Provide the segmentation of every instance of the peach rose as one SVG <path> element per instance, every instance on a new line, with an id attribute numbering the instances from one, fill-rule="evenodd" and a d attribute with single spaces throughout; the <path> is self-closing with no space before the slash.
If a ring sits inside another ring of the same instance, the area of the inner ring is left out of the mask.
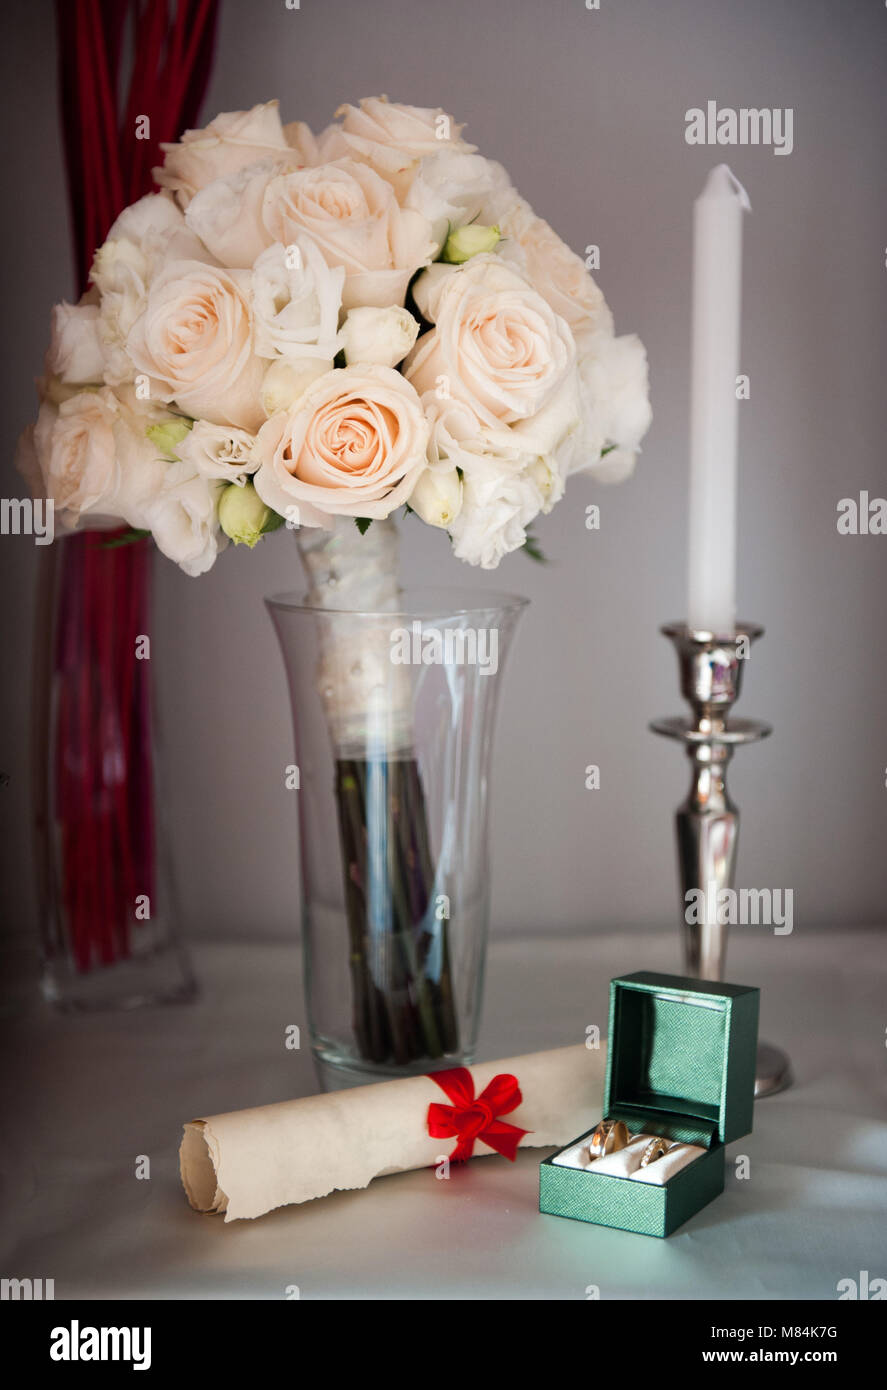
<path id="1" fill-rule="evenodd" d="M 289 408 L 268 420 L 258 433 L 254 452 L 261 462 L 253 481 L 260 497 L 283 516 L 293 515 L 302 526 L 329 526 L 331 516 L 384 518 L 407 499 L 425 466 L 429 427 L 416 393 L 399 372 L 382 365 L 331 370 L 315 382 Z"/>
<path id="2" fill-rule="evenodd" d="M 34 433 L 34 446 L 42 477 L 46 497 L 52 499 L 62 525 L 67 529 L 75 528 L 83 515 L 107 500 L 116 487 L 117 473 L 115 426 L 118 414 L 118 405 L 115 395 L 107 388 L 74 394 L 57 405 L 47 398 L 41 405 Z"/>
<path id="3" fill-rule="evenodd" d="M 329 164 L 300 170 L 271 179 L 265 194 L 262 215 L 264 225 L 273 240 L 288 246 L 301 230 L 308 233 L 321 250 L 329 266 L 344 266 L 346 275 L 343 297 L 343 307 L 402 305 L 410 278 L 418 268 L 428 265 L 437 248 L 428 222 L 418 211 L 400 209 L 390 185 L 368 166 L 346 157 Z"/>
<path id="4" fill-rule="evenodd" d="M 421 338 L 405 362 L 405 374 L 420 394 L 432 390 L 442 399 L 450 397 L 470 405 L 482 423 L 492 427 L 532 418 L 553 400 L 575 367 L 576 346 L 568 326 L 521 276 L 491 255 L 474 257 L 461 267 L 434 266 L 428 278 L 434 292 L 424 295 L 421 277 L 416 287 L 416 300 L 425 315 L 435 322 L 435 328 Z"/>
<path id="5" fill-rule="evenodd" d="M 335 114 L 342 118 L 341 136 L 355 156 L 369 164 L 403 194 L 409 186 L 419 160 L 448 148 L 470 153 L 476 148 L 461 139 L 461 127 L 440 108 L 423 108 L 392 102 L 383 97 L 362 99 L 357 107 L 346 103 Z"/>
<path id="6" fill-rule="evenodd" d="M 72 385 L 97 384 L 103 382 L 104 358 L 99 331 L 99 307 L 97 303 L 83 299 L 75 306 L 64 301 L 54 306 L 52 311 L 50 344 L 46 357 L 46 369 L 52 375 L 58 376 L 63 383 Z"/>
<path id="7" fill-rule="evenodd" d="M 290 150 L 279 118 L 278 102 L 274 100 L 243 111 L 220 113 L 206 128 L 186 131 L 179 142 L 163 144 L 164 164 L 152 171 L 157 184 L 174 192 L 181 207 L 185 208 L 196 193 L 217 178 L 226 176 L 249 165 L 272 156 L 288 155 Z"/>
<path id="8" fill-rule="evenodd" d="M 574 333 L 605 331 L 612 332 L 613 324 L 612 317 L 602 292 L 586 269 L 583 261 L 523 199 L 519 199 L 501 221 L 502 234 L 517 252 L 527 279 L 549 304 L 570 326 Z"/>
<path id="9" fill-rule="evenodd" d="M 283 127 L 285 137 L 289 146 L 294 151 L 298 165 L 313 166 L 330 162 L 336 159 L 348 156 L 351 152 L 342 134 L 341 128 L 335 124 L 328 125 L 319 135 L 315 135 L 304 121 L 294 121 Z"/>
<path id="10" fill-rule="evenodd" d="M 151 283 L 144 311 L 129 332 L 126 348 L 135 369 L 151 378 L 151 398 L 176 403 L 184 413 L 213 423 L 231 425 L 255 431 L 264 418 L 260 395 L 264 364 L 252 351 L 252 318 L 249 299 L 251 275 L 244 271 L 228 271 L 196 261 L 170 262 Z"/>

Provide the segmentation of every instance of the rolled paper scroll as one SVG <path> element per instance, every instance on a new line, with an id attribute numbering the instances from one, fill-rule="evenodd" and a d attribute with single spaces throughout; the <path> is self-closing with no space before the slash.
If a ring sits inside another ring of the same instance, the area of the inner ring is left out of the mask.
<path id="1" fill-rule="evenodd" d="M 225 1221 L 258 1217 L 276 1208 L 324 1196 L 334 1191 L 365 1188 L 374 1177 L 435 1165 L 459 1152 L 479 1156 L 530 1146 L 562 1146 L 588 1126 L 588 1116 L 601 1108 L 605 1051 L 578 1045 L 491 1062 L 435 1075 L 406 1078 L 194 1120 L 186 1124 L 180 1150 L 181 1179 L 192 1207 L 203 1213 L 225 1213 Z"/>

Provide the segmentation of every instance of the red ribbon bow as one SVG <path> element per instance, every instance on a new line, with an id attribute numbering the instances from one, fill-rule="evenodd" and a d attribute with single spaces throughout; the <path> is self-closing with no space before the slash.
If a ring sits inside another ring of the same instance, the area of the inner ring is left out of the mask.
<path id="1" fill-rule="evenodd" d="M 479 1140 L 514 1162 L 519 1141 L 527 1131 L 497 1118 L 516 1109 L 523 1102 L 516 1076 L 508 1074 L 496 1075 L 480 1095 L 475 1098 L 473 1077 L 468 1069 L 459 1067 L 429 1074 L 429 1078 L 438 1084 L 453 1104 L 430 1103 L 428 1111 L 427 1124 L 429 1136 L 436 1138 L 457 1137 L 457 1144 L 450 1156 L 450 1161 L 460 1161 L 472 1157 L 475 1142 Z"/>

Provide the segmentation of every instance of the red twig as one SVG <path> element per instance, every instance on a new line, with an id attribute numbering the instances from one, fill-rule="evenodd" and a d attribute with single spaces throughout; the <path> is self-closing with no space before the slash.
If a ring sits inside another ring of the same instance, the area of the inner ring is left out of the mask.
<path id="1" fill-rule="evenodd" d="M 154 906 L 154 820 L 150 714 L 150 662 L 135 659 L 135 637 L 149 630 L 149 553 L 145 542 L 105 552 L 93 535 L 68 538 L 60 567 L 54 662 L 57 705 L 51 710 L 57 740 L 52 765 L 61 859 L 57 896 L 78 970 L 129 953 L 129 932 L 138 893 L 147 895 Z M 209 75 L 219 0 L 179 0 L 170 24 L 168 0 L 55 0 L 59 41 L 60 108 L 79 289 L 85 289 L 94 252 L 123 208 L 151 189 L 151 166 L 159 160 L 158 142 L 172 139 L 195 121 Z M 130 25 L 134 64 L 121 118 L 118 114 L 119 75 L 126 24 Z M 150 139 L 136 139 L 136 117 L 150 118 Z"/>

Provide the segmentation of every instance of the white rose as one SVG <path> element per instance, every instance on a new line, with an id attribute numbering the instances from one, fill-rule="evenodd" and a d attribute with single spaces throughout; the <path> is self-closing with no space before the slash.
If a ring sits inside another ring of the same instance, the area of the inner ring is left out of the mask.
<path id="1" fill-rule="evenodd" d="M 320 249 L 329 265 L 345 267 L 343 306 L 403 304 L 408 283 L 417 269 L 428 264 L 436 249 L 429 222 L 417 212 L 400 209 L 390 185 L 366 165 L 348 158 L 317 167 L 303 169 L 272 179 L 264 195 L 263 222 L 272 239 L 286 245 L 292 243 L 300 232 L 307 232 Z"/>
<path id="2" fill-rule="evenodd" d="M 277 100 L 242 111 L 221 113 L 204 129 L 186 131 L 179 142 L 161 145 L 164 155 L 163 166 L 152 171 L 157 184 L 174 192 L 181 206 L 185 207 L 196 193 L 212 181 L 263 159 L 287 153 L 289 149 L 279 117 Z"/>
<path id="3" fill-rule="evenodd" d="M 295 157 L 284 156 L 259 161 L 214 180 L 196 194 L 187 207 L 185 219 L 188 226 L 217 261 L 230 268 L 251 269 L 260 255 L 273 241 L 262 220 L 264 194 L 271 179 L 294 168 Z"/>
<path id="4" fill-rule="evenodd" d="M 446 146 L 441 150 L 422 159 L 416 168 L 414 176 L 404 200 L 404 206 L 420 213 L 431 223 L 437 244 L 441 247 L 450 228 L 471 224 L 494 225 L 507 215 L 519 198 L 501 164 L 463 149 Z"/>
<path id="5" fill-rule="evenodd" d="M 342 117 L 341 134 L 353 154 L 368 163 L 400 192 L 406 191 L 418 160 L 427 155 L 432 155 L 447 147 L 471 153 L 476 148 L 461 139 L 462 126 L 457 124 L 440 108 L 423 108 L 390 102 L 384 97 L 361 99 L 358 107 L 345 103 L 335 114 Z"/>
<path id="6" fill-rule="evenodd" d="M 66 384 L 99 384 L 103 381 L 104 359 L 99 332 L 99 308 L 97 304 L 82 302 L 76 305 L 63 302 L 53 307 L 51 319 L 51 339 L 46 358 L 46 370 Z"/>
<path id="7" fill-rule="evenodd" d="M 460 509 L 448 527 L 456 556 L 468 563 L 494 569 L 503 555 L 523 545 L 527 526 L 538 513 L 549 511 L 563 493 L 564 480 L 555 457 L 539 457 L 516 429 L 505 426 L 488 427 L 481 423 L 468 405 L 459 401 L 439 401 L 432 392 L 422 397 L 431 428 L 428 452 L 429 470 L 437 480 L 457 468 L 462 471 Z"/>
<path id="8" fill-rule="evenodd" d="M 409 506 L 427 524 L 443 529 L 449 529 L 461 510 L 462 502 L 462 482 L 457 471 L 455 467 L 445 470 L 428 468 L 421 474 L 410 495 Z"/>
<path id="9" fill-rule="evenodd" d="M 632 471 L 635 456 L 652 419 L 649 397 L 648 370 L 645 348 L 636 334 L 617 338 L 602 333 L 580 341 L 579 373 L 582 422 L 575 436 L 567 467 L 569 472 L 587 471 L 602 482 L 621 482 Z M 614 445 L 618 447 L 603 455 L 602 450 Z"/>
<path id="10" fill-rule="evenodd" d="M 441 296 L 444 288 L 453 277 L 460 273 L 460 267 L 439 261 L 431 265 L 415 280 L 411 291 L 413 299 L 423 318 L 432 324 L 436 321 Z"/>
<path id="11" fill-rule="evenodd" d="M 352 309 L 347 315 L 341 333 L 347 365 L 375 363 L 394 368 L 404 359 L 415 344 L 419 331 L 419 323 L 405 308 L 394 306 L 383 308 L 366 306 Z"/>
<path id="12" fill-rule="evenodd" d="M 182 441 L 174 447 L 178 459 L 189 465 L 191 471 L 207 478 L 243 485 L 247 476 L 256 470 L 259 461 L 253 455 L 255 436 L 249 432 L 229 426 L 213 424 L 198 419 Z"/>
<path id="13" fill-rule="evenodd" d="M 637 459 L 637 453 L 614 447 L 608 447 L 595 462 L 588 466 L 585 471 L 597 481 L 608 485 L 622 483 L 633 473 Z"/>
<path id="14" fill-rule="evenodd" d="M 603 415 L 603 427 L 608 441 L 636 452 L 653 419 L 649 399 L 649 381 L 646 351 L 638 335 L 630 334 L 596 341 L 593 349 L 583 356 L 582 369 L 591 393 Z"/>
<path id="15" fill-rule="evenodd" d="M 373 364 L 328 372 L 308 389 L 289 410 L 271 417 L 258 433 L 256 449 L 261 465 L 253 480 L 259 496 L 281 516 L 296 506 L 301 525 L 328 526 L 330 516 L 384 518 L 407 499 L 425 465 L 429 428 L 417 394 L 398 371 Z"/>
<path id="16" fill-rule="evenodd" d="M 150 530 L 160 551 L 192 577 L 207 571 L 227 541 L 218 526 L 217 505 L 224 484 L 198 474 L 190 463 L 165 458 L 151 434 L 164 433 L 180 422 L 180 417 L 173 417 L 154 404 L 137 401 L 131 388 L 125 387 L 117 392 L 117 415 L 114 428 L 117 464 L 117 480 L 114 492 L 103 505 L 134 528 Z"/>
<path id="17" fill-rule="evenodd" d="M 462 508 L 450 529 L 455 557 L 487 569 L 495 568 L 504 555 L 522 546 L 526 540 L 526 528 L 546 505 L 549 499 L 540 484 L 539 472 L 534 461 L 518 471 L 487 461 L 463 477 Z M 549 478 L 545 483 L 550 494 L 552 485 Z"/>
<path id="18" fill-rule="evenodd" d="M 503 213 L 499 223 L 506 245 L 518 250 L 525 277 L 576 334 L 583 332 L 612 332 L 613 324 L 612 317 L 602 292 L 586 269 L 583 261 L 523 199 L 518 199 L 510 211 Z"/>
<path id="19" fill-rule="evenodd" d="M 290 360 L 279 358 L 270 363 L 263 378 L 261 390 L 261 399 L 264 412 L 268 418 L 280 411 L 289 409 L 312 383 L 334 368 L 331 360 L 300 359 Z"/>
<path id="20" fill-rule="evenodd" d="M 216 423 L 231 425 L 250 430 L 257 429 L 263 418 L 260 395 L 264 364 L 252 351 L 252 319 L 249 301 L 249 274 L 241 271 L 227 271 L 195 261 L 170 262 L 150 285 L 145 309 L 127 336 L 127 352 L 138 372 L 149 375 L 153 398 L 176 403 L 184 413 Z"/>
<path id="21" fill-rule="evenodd" d="M 283 357 L 292 360 L 302 358 L 333 359 L 339 349 L 338 324 L 345 273 L 342 267 L 329 267 L 320 251 L 307 236 L 298 235 L 288 247 L 275 243 L 259 256 L 252 271 L 252 301 L 255 330 L 255 351 L 264 358 Z"/>
<path id="22" fill-rule="evenodd" d="M 170 259 L 204 259 L 206 254 L 202 242 L 187 228 L 183 215 L 168 195 L 154 194 L 146 196 L 125 210 L 112 226 L 107 240 L 96 253 L 90 275 L 91 282 L 100 295 L 98 330 L 104 356 L 104 380 L 112 386 L 133 380 L 136 371 L 126 351 L 126 341 L 131 328 L 144 310 L 150 282 Z"/>
<path id="23" fill-rule="evenodd" d="M 481 422 L 493 426 L 530 418 L 551 401 L 573 369 L 576 354 L 575 343 L 567 325 L 522 277 L 492 256 L 477 256 L 438 282 L 439 290 L 432 306 L 436 327 L 419 339 L 405 366 L 405 374 L 421 394 L 432 389 L 470 404 Z"/>
<path id="24" fill-rule="evenodd" d="M 186 574 L 193 577 L 208 571 L 227 541 L 218 524 L 218 501 L 224 486 L 197 473 L 185 461 L 168 466 L 161 485 L 140 507 L 138 525 L 150 530 L 161 552 L 180 566 Z"/>

